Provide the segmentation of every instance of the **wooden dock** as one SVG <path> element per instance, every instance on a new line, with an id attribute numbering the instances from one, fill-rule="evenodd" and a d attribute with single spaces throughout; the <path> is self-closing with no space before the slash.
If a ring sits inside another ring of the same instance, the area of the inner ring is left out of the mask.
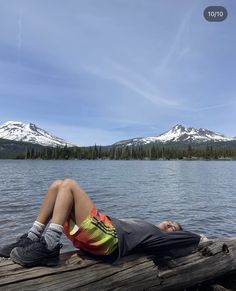
<path id="1" fill-rule="evenodd" d="M 236 238 L 235 238 L 203 244 L 201 248 L 196 252 L 190 255 L 173 260 L 165 261 L 157 259 L 149 255 L 132 255 L 122 258 L 118 265 L 111 265 L 92 258 L 87 256 L 81 252 L 71 252 L 62 254 L 60 258 L 60 264 L 55 267 L 44 267 L 24 268 L 19 265 L 15 264 L 9 259 L 2 259 L 0 262 L 0 291 L 21 290 L 43 290 L 47 291 L 54 290 L 116 290 L 181 290 L 207 282 L 213 282 L 215 278 L 229 273 L 236 272 Z"/>

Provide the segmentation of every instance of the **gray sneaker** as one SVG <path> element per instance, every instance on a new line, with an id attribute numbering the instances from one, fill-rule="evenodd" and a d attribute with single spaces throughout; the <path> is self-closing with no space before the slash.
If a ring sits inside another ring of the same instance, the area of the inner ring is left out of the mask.
<path id="1" fill-rule="evenodd" d="M 62 248 L 62 244 L 61 243 L 57 244 L 55 248 L 52 250 L 48 250 L 46 242 L 43 236 L 39 241 L 36 241 L 29 245 L 25 247 L 17 247 L 12 250 L 10 256 L 11 258 L 14 262 L 26 267 L 45 266 L 56 266 L 59 262 L 60 249 Z"/>
<path id="2" fill-rule="evenodd" d="M 33 243 L 33 241 L 26 236 L 29 234 L 23 234 L 16 242 L 11 244 L 0 247 L 0 257 L 2 257 L 9 258 L 10 256 L 11 251 L 16 247 L 24 247 L 29 245 Z"/>

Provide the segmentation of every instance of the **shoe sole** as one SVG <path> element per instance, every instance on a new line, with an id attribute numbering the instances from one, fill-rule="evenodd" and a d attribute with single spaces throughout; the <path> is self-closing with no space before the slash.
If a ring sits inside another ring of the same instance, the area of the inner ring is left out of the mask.
<path id="1" fill-rule="evenodd" d="M 0 253 L 0 257 L 9 258 L 10 258 L 10 254 L 9 253 L 5 254 L 4 253 Z"/>
<path id="2" fill-rule="evenodd" d="M 50 267 L 57 266 L 59 263 L 59 256 L 55 257 L 47 258 L 41 258 L 37 260 L 31 261 L 25 261 L 23 260 L 19 257 L 16 249 L 13 249 L 10 255 L 10 257 L 12 260 L 12 261 L 25 267 L 31 267 L 42 266 L 46 266 Z"/>
<path id="3" fill-rule="evenodd" d="M 4 247 L 0 249 L 0 257 L 9 258 L 10 258 L 10 254 L 12 250 L 16 247 L 24 247 L 30 245 L 33 241 L 30 242 L 30 240 L 24 242 L 22 242 L 24 243 L 20 242 L 21 243 L 17 242 L 10 248 L 10 252 L 8 247 L 8 250 L 4 250 Z M 26 238 L 26 235 L 25 236 Z"/>

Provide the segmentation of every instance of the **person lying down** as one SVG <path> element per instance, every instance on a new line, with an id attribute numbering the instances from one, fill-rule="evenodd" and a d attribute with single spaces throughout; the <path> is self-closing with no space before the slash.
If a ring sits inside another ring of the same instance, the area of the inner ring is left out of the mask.
<path id="1" fill-rule="evenodd" d="M 40 210 L 36 219 L 29 231 L 21 236 L 15 243 L 9 244 L 0 248 L 0 256 L 8 258 L 10 257 L 14 262 L 26 267 L 41 266 L 56 266 L 59 262 L 60 250 L 62 246 L 60 241 L 63 231 L 76 248 L 97 257 L 108 260 L 112 263 L 116 263 L 122 257 L 132 253 L 149 253 L 160 257 L 169 256 L 173 258 L 186 255 L 196 249 L 200 241 L 200 235 L 187 231 L 182 229 L 181 225 L 174 221 L 163 221 L 157 226 L 141 219 L 117 219 L 104 214 L 98 211 L 95 204 L 77 182 L 71 179 L 55 180 L 49 188 L 43 200 Z M 47 229 L 43 235 L 46 225 L 49 224 Z"/>

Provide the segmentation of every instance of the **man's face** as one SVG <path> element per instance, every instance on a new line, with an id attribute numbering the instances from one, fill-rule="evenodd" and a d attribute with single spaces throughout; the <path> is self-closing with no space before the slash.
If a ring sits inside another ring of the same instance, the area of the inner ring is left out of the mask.
<path id="1" fill-rule="evenodd" d="M 176 222 L 172 221 L 165 221 L 161 222 L 158 226 L 162 231 L 169 233 L 171 232 L 180 230 L 178 224 Z"/>

